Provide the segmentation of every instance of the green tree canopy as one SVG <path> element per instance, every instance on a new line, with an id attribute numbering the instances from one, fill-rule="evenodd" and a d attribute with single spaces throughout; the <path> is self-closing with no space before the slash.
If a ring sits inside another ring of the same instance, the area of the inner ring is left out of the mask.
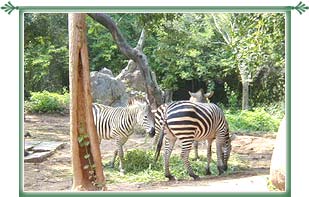
<path id="1" fill-rule="evenodd" d="M 143 27 L 146 31 L 146 39 L 143 52 L 147 55 L 150 67 L 156 74 L 158 82 L 163 90 L 180 91 L 182 95 L 188 94 L 185 91 L 200 87 L 216 90 L 212 101 L 227 104 L 233 100 L 233 106 L 240 106 L 242 95 L 242 83 L 245 77 L 249 82 L 249 100 L 251 106 L 284 101 L 285 73 L 285 15 L 281 13 L 147 13 L 140 14 L 133 13 L 115 13 L 110 15 L 116 22 L 122 33 L 132 47 L 136 45 Z M 68 39 L 67 14 L 31 13 L 26 13 L 24 23 L 25 31 L 24 35 L 25 85 L 26 92 L 47 90 L 61 92 L 63 87 L 68 88 Z M 101 25 L 87 17 L 89 54 L 91 70 L 99 70 L 103 67 L 110 68 L 116 76 L 127 64 L 129 60 L 120 53 L 109 32 Z M 188 86 L 191 82 L 194 86 Z"/>

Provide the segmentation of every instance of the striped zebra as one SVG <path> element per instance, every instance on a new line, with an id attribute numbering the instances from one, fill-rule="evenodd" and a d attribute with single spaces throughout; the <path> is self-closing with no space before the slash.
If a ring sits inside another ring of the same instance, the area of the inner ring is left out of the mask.
<path id="1" fill-rule="evenodd" d="M 161 104 L 155 112 L 154 110 L 155 122 L 155 133 L 153 143 L 153 147 L 157 146 L 160 134 L 160 132 L 162 129 L 163 117 L 163 113 L 164 115 L 167 104 Z M 208 93 L 204 94 L 202 89 L 198 90 L 200 91 L 194 92 L 188 92 L 190 96 L 190 97 L 189 101 L 196 102 L 209 103 L 209 98 L 212 97 L 212 96 L 214 92 L 212 91 Z M 198 142 L 194 140 L 193 145 L 195 153 L 195 160 L 197 160 L 199 158 L 198 153 Z M 146 127 L 150 127 L 151 126 L 147 125 L 147 117 L 145 117 L 144 120 L 144 125 L 146 125 Z"/>
<path id="2" fill-rule="evenodd" d="M 148 132 L 154 132 L 154 117 L 151 111 L 151 106 L 145 103 L 135 100 L 132 105 L 125 107 L 112 107 L 99 104 L 93 103 L 92 107 L 93 111 L 94 121 L 98 134 L 100 143 L 102 139 L 108 140 L 115 139 L 117 148 L 114 153 L 114 156 L 111 162 L 113 168 L 117 154 L 119 155 L 120 165 L 120 172 L 124 173 L 123 158 L 123 145 L 127 142 L 128 138 L 133 132 L 133 127 L 137 124 L 143 126 L 143 118 L 147 116 L 147 126 Z"/>
<path id="3" fill-rule="evenodd" d="M 169 159 L 175 143 L 178 138 L 181 145 L 181 157 L 190 176 L 195 179 L 199 178 L 193 171 L 189 161 L 188 160 L 190 150 L 194 141 L 199 141 L 208 140 L 212 142 L 216 138 L 217 154 L 217 167 L 219 171 L 219 175 L 227 170 L 227 162 L 229 158 L 231 149 L 231 137 L 230 139 L 228 124 L 221 109 L 214 104 L 202 103 L 186 101 L 179 101 L 169 104 L 166 108 L 165 113 L 163 116 L 163 130 L 160 135 L 158 146 L 156 152 L 155 160 L 157 160 L 161 149 L 163 138 L 165 138 L 165 152 L 164 156 L 165 170 L 165 176 L 171 180 L 176 179 L 171 174 L 169 170 Z M 209 173 L 210 169 L 209 167 L 210 161 L 209 159 L 206 168 L 206 173 Z M 155 132 L 153 131 L 149 136 L 154 136 Z M 211 151 L 207 154 L 211 157 Z"/>
<path id="4" fill-rule="evenodd" d="M 205 94 L 204 93 L 203 89 L 201 89 L 196 92 L 188 92 L 190 96 L 189 101 L 195 102 L 210 103 L 210 101 L 209 99 L 213 96 L 214 92 L 212 91 Z M 197 160 L 199 159 L 198 152 L 198 145 L 199 145 L 198 141 L 194 141 L 193 144 L 194 151 L 195 155 L 195 160 Z M 207 153 L 211 151 L 211 142 L 207 140 Z M 207 175 L 209 175 L 211 174 L 209 170 L 207 173 Z"/>
<path id="5" fill-rule="evenodd" d="M 156 147 L 160 136 L 160 132 L 162 131 L 163 127 L 162 128 L 163 122 L 163 115 L 165 112 L 166 106 L 169 104 L 161 104 L 157 109 L 152 111 L 154 116 L 155 126 L 154 136 L 150 136 L 154 138 L 153 141 L 153 150 Z M 151 126 L 148 123 L 147 117 L 145 115 L 143 122 L 144 128 L 146 128 L 146 130 L 149 130 Z"/>

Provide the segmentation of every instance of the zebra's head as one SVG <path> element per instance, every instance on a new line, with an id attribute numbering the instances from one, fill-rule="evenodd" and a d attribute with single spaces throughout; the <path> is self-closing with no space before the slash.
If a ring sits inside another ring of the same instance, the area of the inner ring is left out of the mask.
<path id="1" fill-rule="evenodd" d="M 222 170 L 226 171 L 228 167 L 227 162 L 228 164 L 228 160 L 230 156 L 230 154 L 232 147 L 231 143 L 236 137 L 236 135 L 234 134 L 229 134 L 229 132 L 227 132 L 227 136 L 225 142 L 225 143 L 222 149 L 223 155 L 222 154 L 223 158 L 223 168 Z"/>
<path id="2" fill-rule="evenodd" d="M 148 133 L 154 133 L 155 131 L 155 120 L 154 115 L 151 110 L 151 106 L 147 103 L 145 102 L 135 101 L 135 103 L 133 104 L 137 105 L 139 110 L 138 109 L 137 118 L 137 123 L 143 127 L 146 131 Z"/>
<path id="3" fill-rule="evenodd" d="M 214 92 L 212 91 L 208 93 L 204 94 L 202 89 L 200 89 L 200 90 L 194 93 L 195 92 L 190 92 L 189 90 L 190 97 L 189 101 L 194 102 L 210 103 L 210 100 L 209 99 L 213 96 Z"/>

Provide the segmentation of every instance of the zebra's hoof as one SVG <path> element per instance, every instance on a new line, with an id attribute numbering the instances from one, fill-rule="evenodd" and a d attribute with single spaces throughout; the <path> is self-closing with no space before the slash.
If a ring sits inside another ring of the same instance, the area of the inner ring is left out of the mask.
<path id="1" fill-rule="evenodd" d="M 170 181 L 175 181 L 177 179 L 172 175 L 166 175 L 165 178 L 166 176 L 169 180 Z"/>
<path id="2" fill-rule="evenodd" d="M 219 175 L 221 175 L 225 173 L 225 171 L 221 169 L 218 169 L 219 173 Z"/>
<path id="3" fill-rule="evenodd" d="M 200 157 L 196 157 L 192 159 L 194 160 L 192 161 L 199 161 Z"/>
<path id="4" fill-rule="evenodd" d="M 114 162 L 110 161 L 107 165 L 109 165 L 110 168 L 114 168 Z"/>
<path id="5" fill-rule="evenodd" d="M 211 174 L 210 170 L 206 170 L 205 175 L 211 175 Z"/>
<path id="6" fill-rule="evenodd" d="M 200 180 L 200 177 L 197 175 L 193 175 L 191 176 L 196 182 L 196 180 Z"/>
<path id="7" fill-rule="evenodd" d="M 125 170 L 124 169 L 120 169 L 120 175 L 123 176 L 125 175 Z"/>

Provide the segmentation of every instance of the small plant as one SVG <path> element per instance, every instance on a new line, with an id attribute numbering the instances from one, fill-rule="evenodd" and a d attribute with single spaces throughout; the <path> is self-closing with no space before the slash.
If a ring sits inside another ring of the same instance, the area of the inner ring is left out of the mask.
<path id="1" fill-rule="evenodd" d="M 90 149 L 90 143 L 88 134 L 83 130 L 85 130 L 83 125 L 81 122 L 80 127 L 80 133 L 78 137 L 78 142 L 80 146 L 80 147 L 85 149 L 85 155 L 83 155 L 84 158 L 87 162 L 87 164 L 83 166 L 84 171 L 85 170 L 88 170 L 89 175 L 89 179 L 93 185 L 100 189 L 103 187 L 103 184 L 96 181 L 96 175 L 95 171 L 96 167 L 94 163 L 92 163 Z"/>

